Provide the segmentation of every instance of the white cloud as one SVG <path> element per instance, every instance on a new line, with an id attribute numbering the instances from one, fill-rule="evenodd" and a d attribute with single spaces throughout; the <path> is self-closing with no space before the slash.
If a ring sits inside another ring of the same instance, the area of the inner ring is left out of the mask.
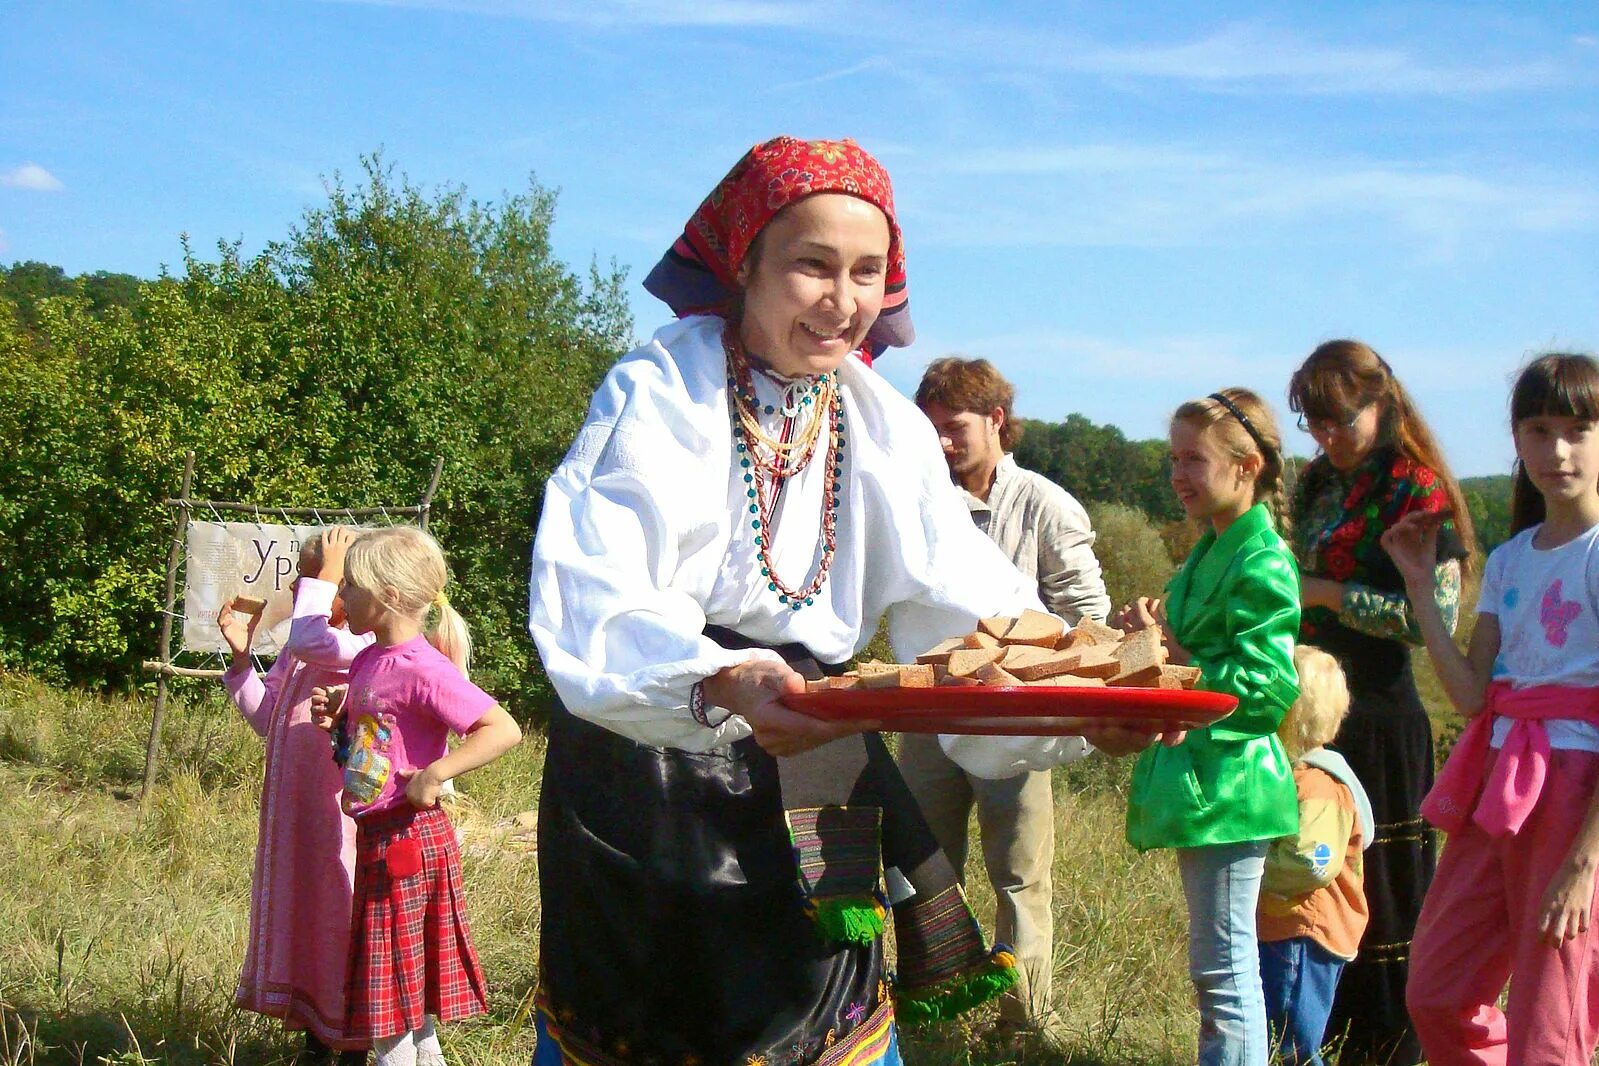
<path id="1" fill-rule="evenodd" d="M 31 191 L 54 192 L 63 190 L 65 186 L 52 173 L 31 161 L 6 171 L 0 171 L 0 185 Z"/>
<path id="2" fill-rule="evenodd" d="M 1291 162 L 1169 145 L 1106 143 L 970 149 L 939 169 L 922 169 L 914 160 L 900 169 L 927 190 L 908 208 L 921 242 L 969 246 L 1071 246 L 1182 247 L 1204 242 L 1244 242 L 1281 226 L 1389 225 L 1452 247 L 1464 234 L 1492 232 L 1556 233 L 1599 229 L 1599 195 L 1589 182 L 1539 174 L 1464 173 L 1441 167 L 1352 159 L 1308 158 Z"/>
<path id="3" fill-rule="evenodd" d="M 1283 92 L 1307 95 L 1476 95 L 1593 83 L 1593 75 L 1543 52 L 1503 59 L 1477 56 L 1461 60 L 1459 50 L 1436 49 L 1440 59 L 1419 50 L 1423 45 L 1393 44 L 1388 26 L 1371 32 L 1377 43 L 1327 42 L 1259 21 L 1231 23 L 1184 39 L 1111 42 L 1081 33 L 1044 28 L 925 17 L 918 19 L 917 34 L 897 47 L 907 56 L 935 62 L 950 76 L 1034 71 L 1050 74 L 1087 74 L 1113 83 L 1166 82 L 1206 92 Z M 1413 40 L 1430 43 L 1435 37 L 1419 31 Z"/>
<path id="4" fill-rule="evenodd" d="M 824 17 L 829 8 L 837 9 L 837 4 L 805 2 L 801 0 L 701 0 L 697 4 L 672 0 L 332 0 L 336 2 L 431 10 L 453 13 L 605 27 L 790 27 L 811 24 Z"/>
<path id="5" fill-rule="evenodd" d="M 1369 94 L 1415 93 L 1470 94 L 1542 87 L 1557 83 L 1563 77 L 1560 68 L 1547 60 L 1467 66 L 1434 65 L 1398 47 L 1338 46 L 1303 40 L 1294 34 L 1248 24 L 1234 24 L 1202 38 L 1182 43 L 1125 46 L 1090 46 L 1065 55 L 1063 62 L 1074 69 L 1114 76 L 1146 77 L 1220 87 L 1256 84 L 1308 93 Z"/>

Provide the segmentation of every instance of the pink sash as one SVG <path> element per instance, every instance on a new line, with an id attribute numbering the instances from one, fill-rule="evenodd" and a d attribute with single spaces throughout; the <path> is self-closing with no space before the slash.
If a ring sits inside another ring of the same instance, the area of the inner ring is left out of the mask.
<path id="1" fill-rule="evenodd" d="M 1506 682 L 1489 684 L 1483 708 L 1462 733 L 1420 809 L 1427 821 L 1448 832 L 1458 832 L 1471 820 L 1491 836 L 1515 835 L 1535 805 L 1547 774 L 1550 745 L 1543 721 L 1555 719 L 1578 720 L 1599 726 L 1599 689 L 1548 685 L 1514 689 Z M 1484 776 L 1491 748 L 1494 720 L 1501 716 L 1514 720 L 1499 756 L 1486 780 Z"/>

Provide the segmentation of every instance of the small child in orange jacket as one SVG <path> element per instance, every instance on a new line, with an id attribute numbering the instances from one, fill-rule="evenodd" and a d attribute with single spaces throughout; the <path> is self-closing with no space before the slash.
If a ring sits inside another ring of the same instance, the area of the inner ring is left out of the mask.
<path id="1" fill-rule="evenodd" d="M 1302 645 L 1293 654 L 1302 692 L 1279 726 L 1278 737 L 1292 761 L 1300 815 L 1299 833 L 1273 841 L 1268 851 L 1257 916 L 1261 969 L 1272 1041 L 1279 1061 L 1300 1066 L 1322 1066 L 1322 1044 L 1336 986 L 1345 963 L 1355 958 L 1369 916 L 1363 889 L 1363 849 L 1371 843 L 1374 822 L 1370 804 L 1363 787 L 1341 755 L 1322 746 L 1334 739 L 1350 704 L 1346 683 L 1336 659 L 1317 649 Z"/>

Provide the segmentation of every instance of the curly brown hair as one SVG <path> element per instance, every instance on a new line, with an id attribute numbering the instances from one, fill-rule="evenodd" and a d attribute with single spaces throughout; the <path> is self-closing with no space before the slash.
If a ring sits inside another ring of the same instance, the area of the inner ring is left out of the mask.
<path id="1" fill-rule="evenodd" d="M 958 412 L 970 412 L 987 415 L 997 408 L 1003 411 L 1003 421 L 999 431 L 1000 444 L 1006 452 L 1011 452 L 1021 436 L 1023 428 L 1013 417 L 1015 389 L 987 359 L 968 359 L 956 356 L 947 356 L 933 361 L 926 369 L 915 395 L 915 402 L 920 408 L 934 403 Z"/>

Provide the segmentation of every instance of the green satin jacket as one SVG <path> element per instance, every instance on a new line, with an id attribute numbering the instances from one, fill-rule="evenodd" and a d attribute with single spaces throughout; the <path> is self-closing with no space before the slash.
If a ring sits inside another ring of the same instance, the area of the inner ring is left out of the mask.
<path id="1" fill-rule="evenodd" d="M 1167 587 L 1166 609 L 1174 637 L 1202 671 L 1199 687 L 1238 696 L 1238 709 L 1216 724 L 1189 733 L 1175 749 L 1157 745 L 1143 752 L 1134 770 L 1127 822 L 1128 842 L 1140 849 L 1199 846 L 1275 838 L 1297 832 L 1298 813 L 1291 764 L 1274 732 L 1298 694 L 1298 680 L 1292 658 L 1300 622 L 1299 575 L 1293 554 L 1274 528 L 1266 507 L 1260 503 L 1238 518 L 1222 535 L 1207 531 Z"/>

